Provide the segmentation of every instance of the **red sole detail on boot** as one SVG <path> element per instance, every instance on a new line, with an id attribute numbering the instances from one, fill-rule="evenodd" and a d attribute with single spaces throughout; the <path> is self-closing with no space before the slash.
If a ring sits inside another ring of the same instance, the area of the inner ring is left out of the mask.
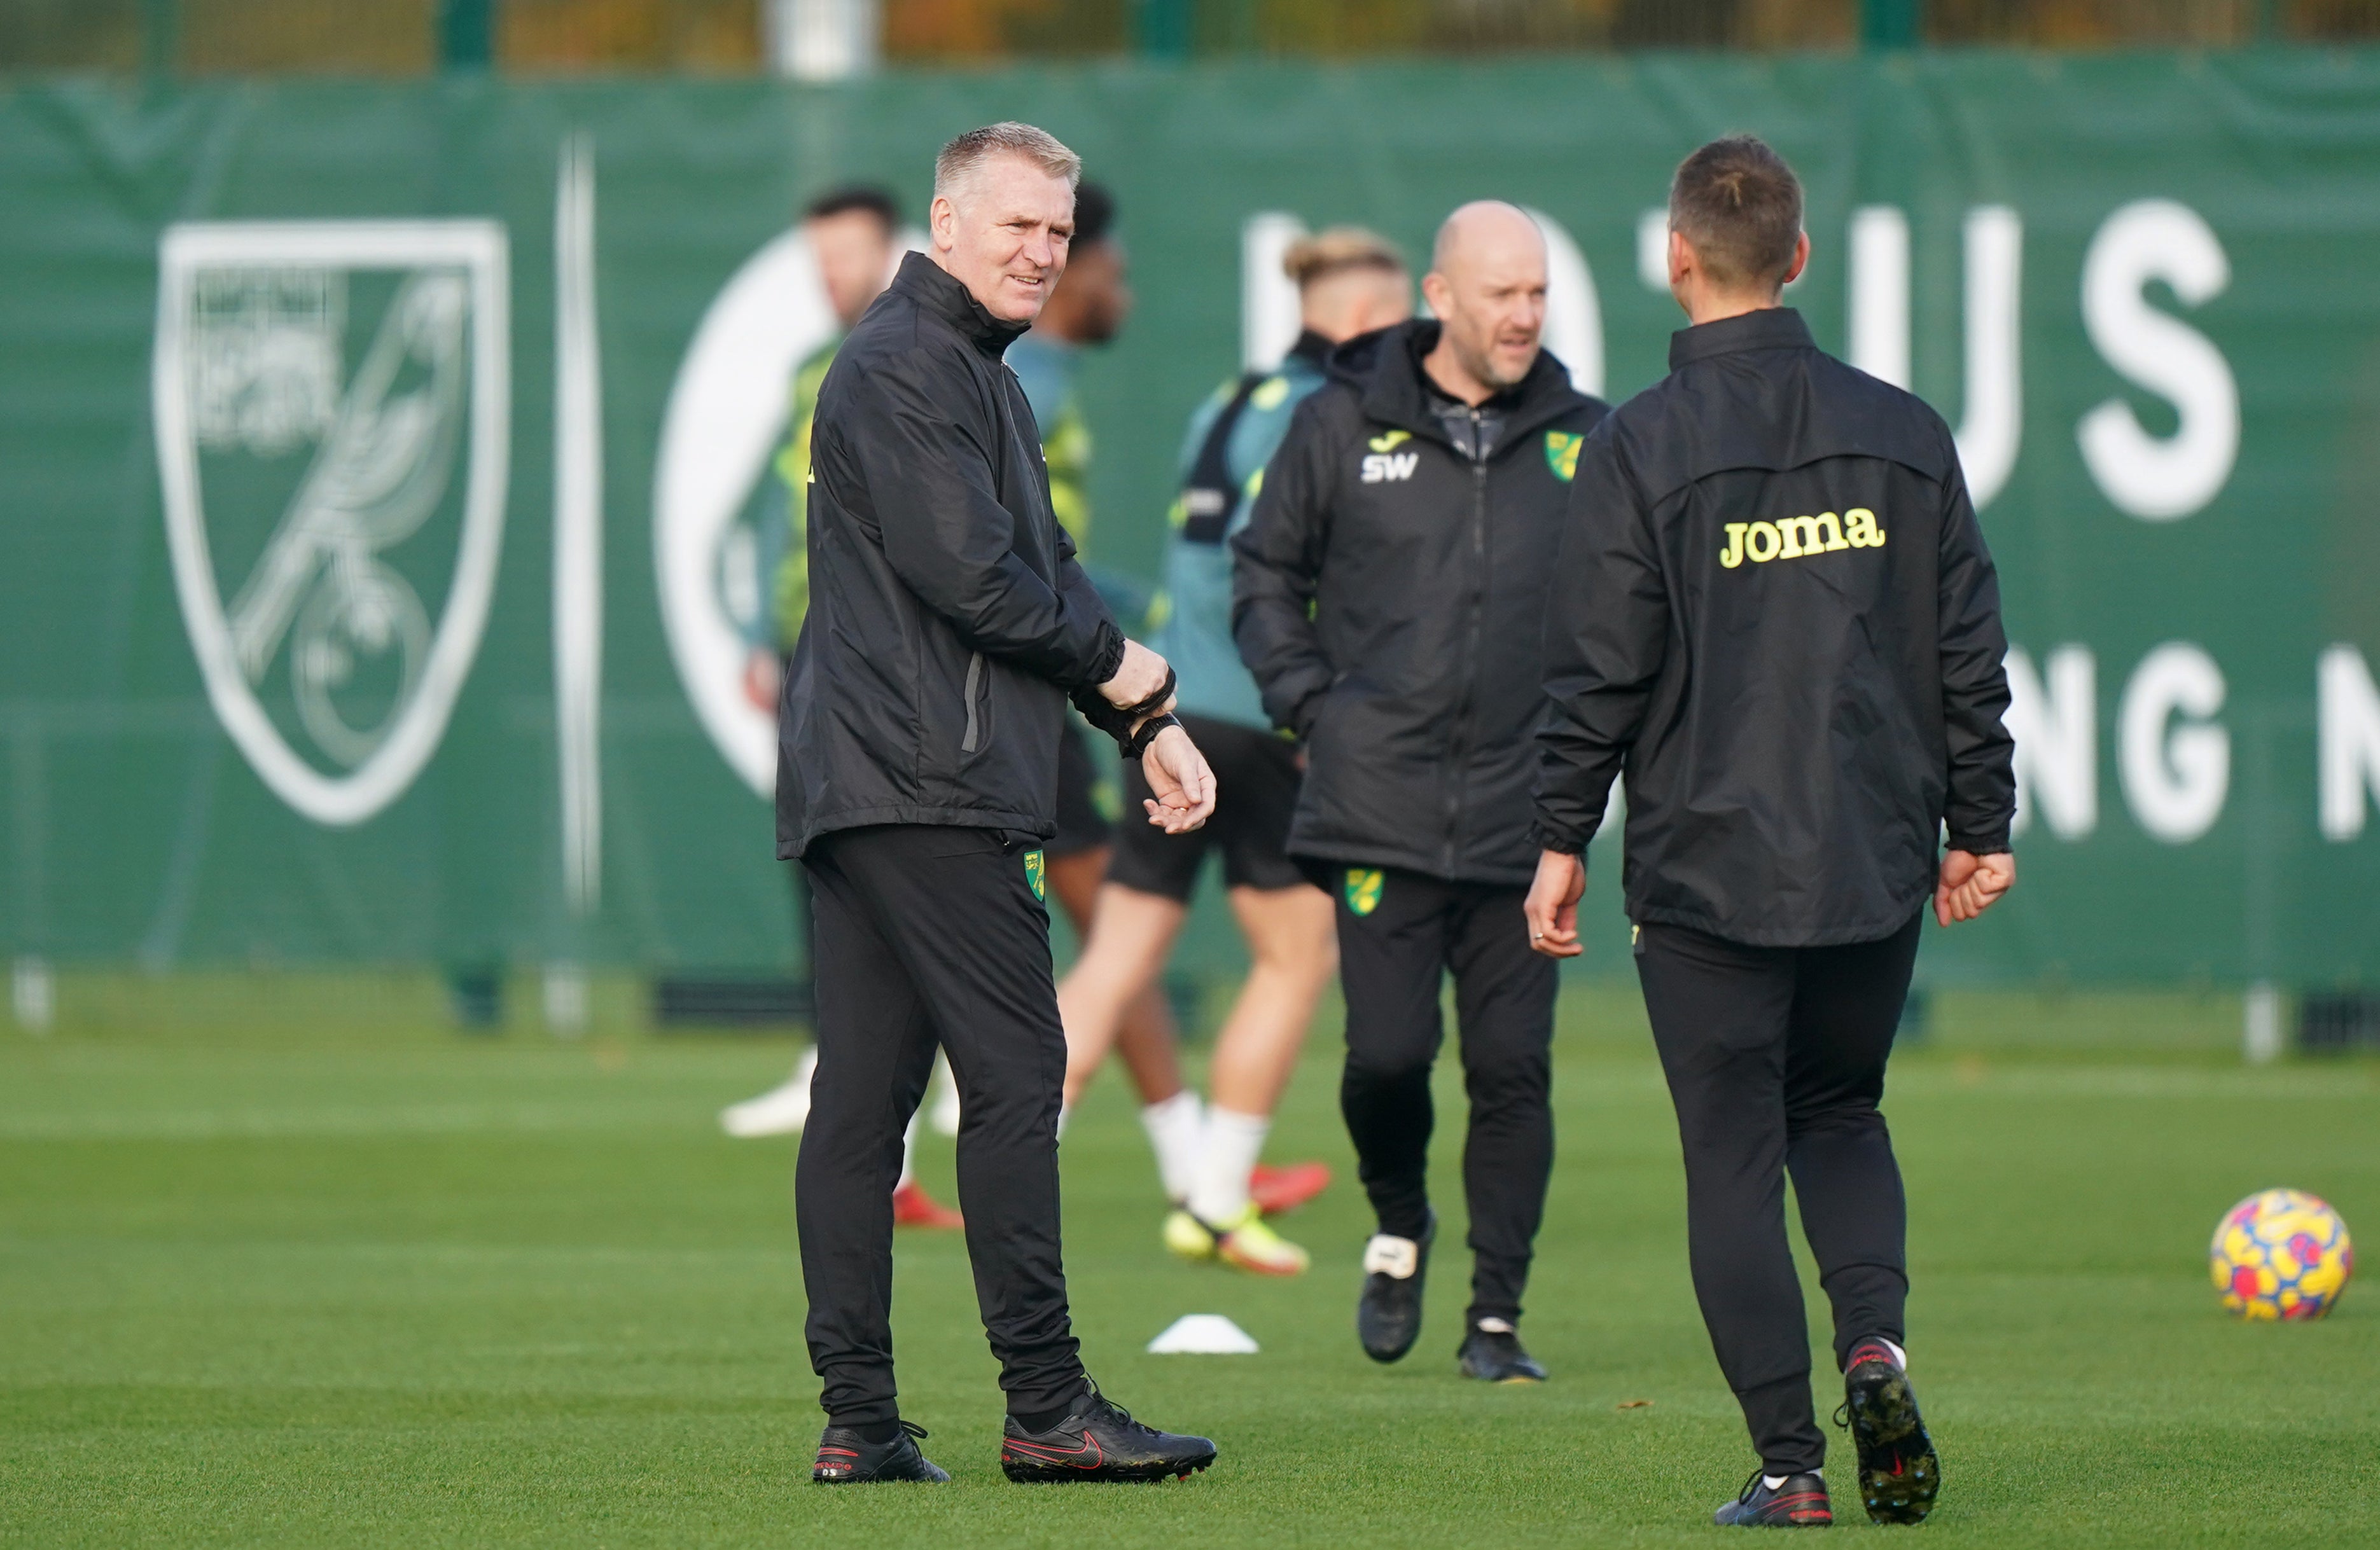
<path id="1" fill-rule="evenodd" d="M 1249 1195 L 1263 1215 L 1270 1216 L 1284 1213 L 1306 1203 L 1326 1189 L 1333 1177 L 1328 1165 L 1318 1161 L 1307 1161 L 1277 1168 L 1259 1165 L 1252 1171 Z"/>

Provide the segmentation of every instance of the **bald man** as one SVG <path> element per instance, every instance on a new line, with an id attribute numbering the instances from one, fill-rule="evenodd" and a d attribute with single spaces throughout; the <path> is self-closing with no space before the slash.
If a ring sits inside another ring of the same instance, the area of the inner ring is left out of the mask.
<path id="1" fill-rule="evenodd" d="M 1425 1186 L 1443 978 L 1452 975 L 1470 1116 L 1463 1166 L 1475 1275 L 1457 1362 L 1464 1375 L 1500 1384 L 1545 1379 L 1518 1338 L 1521 1302 L 1550 1169 L 1549 1051 L 1557 976 L 1529 947 L 1522 907 L 1537 857 L 1532 832 L 1533 739 L 1541 721 L 1540 624 L 1578 449 L 1608 406 L 1572 389 L 1566 369 L 1539 347 L 1548 292 L 1545 242 L 1532 219 L 1512 205 L 1485 200 L 1458 208 L 1440 229 L 1423 290 L 1433 316 L 1359 337 L 1330 356 L 1328 383 L 1303 403 L 1266 472 L 1248 527 L 1234 537 L 1233 636 L 1272 722 L 1300 739 L 1307 759 L 1287 848 L 1332 895 L 1348 1017 L 1342 1104 L 1378 1229 L 1366 1248 L 1356 1327 L 1365 1351 L 1382 1363 L 1401 1360 L 1417 1340 L 1435 1221 Z"/>

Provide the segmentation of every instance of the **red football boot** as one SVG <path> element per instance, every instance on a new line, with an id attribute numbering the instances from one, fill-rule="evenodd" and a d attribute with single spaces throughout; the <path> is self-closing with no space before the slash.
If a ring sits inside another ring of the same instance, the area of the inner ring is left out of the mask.
<path id="1" fill-rule="evenodd" d="M 963 1216 L 959 1211 L 941 1205 L 929 1196 L 918 1182 L 913 1180 L 893 1191 L 892 1199 L 895 1227 L 915 1227 L 941 1229 L 961 1229 L 964 1226 Z"/>
<path id="2" fill-rule="evenodd" d="M 1250 1181 L 1250 1196 L 1264 1216 L 1271 1216 L 1288 1212 L 1314 1198 L 1327 1187 L 1332 1176 L 1328 1165 L 1315 1160 L 1276 1168 L 1259 1164 L 1254 1169 Z"/>

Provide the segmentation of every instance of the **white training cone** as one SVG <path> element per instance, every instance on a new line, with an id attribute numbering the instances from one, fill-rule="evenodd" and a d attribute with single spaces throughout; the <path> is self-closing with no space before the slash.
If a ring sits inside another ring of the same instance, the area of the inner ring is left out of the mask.
<path id="1" fill-rule="evenodd" d="M 1146 1350 L 1151 1354 L 1255 1354 L 1260 1350 L 1256 1340 L 1225 1315 L 1196 1313 L 1181 1317 L 1151 1341 Z"/>

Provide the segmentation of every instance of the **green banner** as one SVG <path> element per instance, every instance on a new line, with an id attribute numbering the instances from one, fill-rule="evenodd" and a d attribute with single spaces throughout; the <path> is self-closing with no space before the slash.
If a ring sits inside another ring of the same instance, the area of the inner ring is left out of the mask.
<path id="1" fill-rule="evenodd" d="M 1274 260 L 1298 228 L 1354 220 L 1424 255 L 1435 222 L 1461 200 L 1503 196 L 1539 214 L 1554 254 L 1550 342 L 1582 383 L 1617 400 L 1658 379 L 1678 315 L 1659 285 L 1659 210 L 1670 167 L 1696 142 L 1738 128 L 1771 138 L 1806 178 L 1814 262 L 1791 297 L 1830 349 L 1929 398 L 1955 426 L 2008 598 L 2026 803 L 2019 892 L 1983 924 L 1931 938 L 1924 972 L 1939 981 L 2347 983 L 2379 973 L 2380 529 L 2370 497 L 2380 454 L 2380 52 L 2194 55 L 1584 59 L 1454 66 L 1104 67 L 884 78 L 837 88 L 736 83 L 228 85 L 159 92 L 59 82 L 0 90 L 0 952 L 93 963 L 531 962 L 766 967 L 792 962 L 787 885 L 770 844 L 771 731 L 741 677 L 790 366 L 829 326 L 792 211 L 829 184 L 881 180 L 921 219 L 934 149 L 958 128 L 1015 115 L 1057 132 L 1117 194 L 1139 303 L 1121 338 L 1082 366 L 1094 443 L 1092 559 L 1119 572 L 1155 574 L 1183 419 L 1216 381 L 1285 344 L 1295 312 Z M 1609 842 L 1595 857 L 1592 969 L 1625 967 Z"/>

